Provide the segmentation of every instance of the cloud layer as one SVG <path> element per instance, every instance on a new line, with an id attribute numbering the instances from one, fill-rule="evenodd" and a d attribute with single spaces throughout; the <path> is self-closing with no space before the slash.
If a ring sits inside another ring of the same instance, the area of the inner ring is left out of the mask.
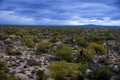
<path id="1" fill-rule="evenodd" d="M 101 1 L 95 0 L 58 0 L 0 0 L 0 24 L 11 24 L 28 25 L 84 25 L 88 24 L 105 25 L 120 25 L 120 13 L 120 1 L 118 0 L 99 0 Z"/>

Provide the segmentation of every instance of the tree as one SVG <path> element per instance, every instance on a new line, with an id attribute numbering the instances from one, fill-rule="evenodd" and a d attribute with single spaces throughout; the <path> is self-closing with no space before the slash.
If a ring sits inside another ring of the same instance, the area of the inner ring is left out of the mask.
<path id="1" fill-rule="evenodd" d="M 38 44 L 37 49 L 37 53 L 42 52 L 49 52 L 49 51 L 51 47 L 51 43 L 49 41 L 43 42 L 45 41 L 40 41 Z"/>
<path id="2" fill-rule="evenodd" d="M 72 59 L 72 49 L 66 45 L 62 44 L 58 46 L 57 47 L 55 51 L 56 58 L 57 56 L 59 59 L 68 60 L 66 61 L 71 61 Z"/>
<path id="3" fill-rule="evenodd" d="M 35 37 L 32 37 L 34 42 L 37 42 L 35 43 L 39 42 L 38 36 L 33 36 Z"/>
<path id="4" fill-rule="evenodd" d="M 75 37 L 75 43 L 79 46 L 86 47 L 88 45 L 86 40 L 80 37 L 81 36 L 76 36 L 78 37 Z"/>
<path id="5" fill-rule="evenodd" d="M 96 54 L 100 54 L 98 53 L 102 54 L 105 54 L 106 53 L 106 49 L 103 45 L 96 43 L 92 43 L 88 46 L 91 48 L 95 50 Z"/>
<path id="6" fill-rule="evenodd" d="M 102 38 L 98 35 L 93 35 L 92 38 L 93 42 L 98 42 L 102 40 Z"/>
<path id="7" fill-rule="evenodd" d="M 52 37 L 54 38 L 50 39 L 50 42 L 54 43 L 59 41 L 60 40 L 56 37 Z"/>
<path id="8" fill-rule="evenodd" d="M 114 34 L 110 32 L 106 32 L 108 33 L 105 33 L 105 40 L 115 40 L 116 39 Z"/>
<path id="9" fill-rule="evenodd" d="M 61 61 L 59 62 L 52 62 L 48 67 L 48 68 L 50 71 L 50 76 L 56 80 L 67 80 L 65 78 L 69 77 L 70 78 L 75 80 L 77 77 L 79 73 L 79 69 L 78 71 L 79 66 L 77 64 L 73 63 L 68 63 L 65 61 Z"/>
<path id="10" fill-rule="evenodd" d="M 34 43 L 32 38 L 26 38 L 25 41 L 25 45 L 31 48 L 34 47 Z"/>
<path id="11" fill-rule="evenodd" d="M 95 55 L 95 51 L 93 49 L 89 48 L 80 48 L 78 51 L 75 62 L 79 63 L 78 62 L 86 63 L 90 60 L 93 59 L 94 55 Z"/>
<path id="12" fill-rule="evenodd" d="M 84 50 L 84 53 L 85 57 L 89 59 L 93 59 L 95 55 L 95 51 L 93 49 L 87 48 L 82 50 Z"/>

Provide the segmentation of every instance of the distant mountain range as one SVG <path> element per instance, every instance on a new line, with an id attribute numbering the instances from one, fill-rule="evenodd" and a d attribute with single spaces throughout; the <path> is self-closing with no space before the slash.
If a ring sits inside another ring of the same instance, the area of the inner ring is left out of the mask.
<path id="1" fill-rule="evenodd" d="M 103 25 L 98 25 L 92 24 L 89 24 L 85 25 L 0 25 L 1 26 L 14 26 L 15 27 L 20 26 L 24 26 L 28 27 L 26 26 L 30 27 L 28 26 L 33 27 L 81 27 L 92 28 L 96 27 L 94 28 L 120 28 L 120 26 L 116 26 L 112 25 L 111 26 Z"/>

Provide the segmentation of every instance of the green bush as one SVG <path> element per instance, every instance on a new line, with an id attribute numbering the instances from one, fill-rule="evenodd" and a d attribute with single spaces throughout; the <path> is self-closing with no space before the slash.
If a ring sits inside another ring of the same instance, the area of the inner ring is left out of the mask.
<path id="1" fill-rule="evenodd" d="M 50 42 L 54 43 L 59 41 L 60 40 L 56 37 L 52 37 L 54 38 L 50 39 Z"/>
<path id="2" fill-rule="evenodd" d="M 91 43 L 89 46 L 89 48 L 91 48 L 95 50 L 97 54 L 101 53 L 99 54 L 105 54 L 106 53 L 106 49 L 103 45 L 96 43 Z"/>
<path id="3" fill-rule="evenodd" d="M 49 41 L 45 42 L 44 41 L 40 41 L 38 44 L 37 49 L 37 53 L 42 52 L 49 52 L 49 51 L 51 47 L 51 43 Z"/>
<path id="4" fill-rule="evenodd" d="M 26 46 L 30 47 L 34 47 L 34 43 L 32 38 L 26 38 L 24 42 Z"/>
<path id="5" fill-rule="evenodd" d="M 54 77 L 54 80 L 66 80 L 65 77 L 68 76 L 72 79 L 76 80 L 77 77 L 79 73 L 79 69 L 78 71 L 79 67 L 77 64 L 73 63 L 68 63 L 65 61 L 61 61 L 59 62 L 52 62 L 48 67 L 48 68 L 50 71 L 50 75 L 53 79 Z"/>
<path id="6" fill-rule="evenodd" d="M 72 49 L 66 45 L 62 44 L 58 46 L 57 47 L 55 51 L 55 53 L 56 57 L 63 60 L 72 61 Z"/>
<path id="7" fill-rule="evenodd" d="M 44 72 L 41 70 L 37 70 L 36 74 L 38 78 L 38 80 L 43 80 Z"/>
<path id="8" fill-rule="evenodd" d="M 75 37 L 75 43 L 79 46 L 86 47 L 88 45 L 87 41 L 79 36 Z"/>

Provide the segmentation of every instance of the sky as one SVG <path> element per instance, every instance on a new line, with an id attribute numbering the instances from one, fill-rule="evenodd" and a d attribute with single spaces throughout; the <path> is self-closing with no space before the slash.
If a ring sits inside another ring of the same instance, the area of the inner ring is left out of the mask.
<path id="1" fill-rule="evenodd" d="M 120 0 L 0 0 L 0 24 L 4 24 L 9 25 L 7 24 L 14 25 L 86 25 L 90 24 L 99 25 L 106 25 L 110 26 L 112 25 L 119 26 L 120 24 Z"/>

